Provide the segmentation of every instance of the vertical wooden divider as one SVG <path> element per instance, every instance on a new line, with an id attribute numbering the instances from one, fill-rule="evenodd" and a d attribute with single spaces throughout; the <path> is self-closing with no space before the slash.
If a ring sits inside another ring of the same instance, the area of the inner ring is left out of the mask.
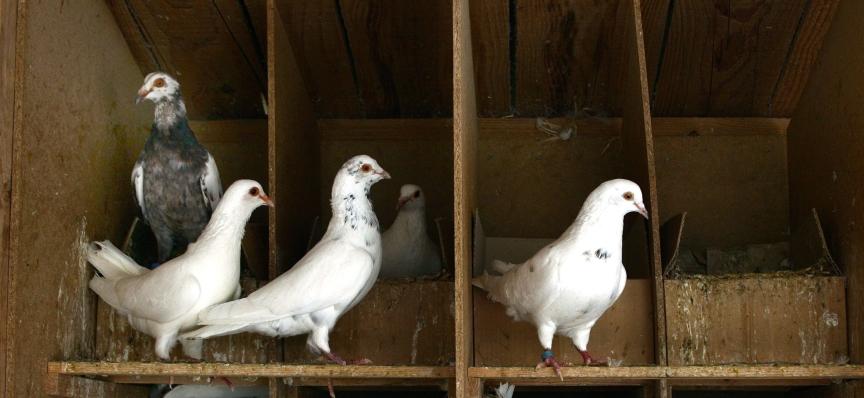
<path id="1" fill-rule="evenodd" d="M 8 311 L 7 303 L 9 288 L 8 284 L 9 278 L 8 271 L 10 267 L 10 236 L 12 185 L 13 133 L 15 80 L 17 16 L 17 2 L 12 0 L 0 0 L 0 321 L 0 379 L 0 396 L 6 396 L 6 362 L 8 333 L 7 329 Z"/>
<path id="2" fill-rule="evenodd" d="M 659 211 L 650 109 L 650 104 L 640 0 L 626 0 L 628 9 L 626 14 L 627 30 L 625 51 L 627 60 L 623 106 L 622 137 L 626 163 L 625 169 L 629 177 L 639 184 L 643 191 L 643 196 L 650 214 L 649 246 L 650 272 L 653 282 L 653 297 L 655 336 L 655 360 L 657 366 L 665 366 L 667 362 L 666 343 L 666 326 L 664 301 L 664 289 L 660 254 Z M 669 395 L 666 380 L 660 380 L 655 383 L 654 396 L 663 397 Z"/>
<path id="3" fill-rule="evenodd" d="M 476 166 L 478 126 L 469 6 L 469 0 L 453 0 L 453 109 L 454 181 L 455 274 L 455 303 L 456 397 L 471 397 L 478 392 L 477 380 L 471 381 L 468 376 L 468 369 L 473 363 L 473 309 L 471 280 L 472 246 L 472 216 L 476 198 Z"/>
<path id="4" fill-rule="evenodd" d="M 319 180 L 317 174 L 318 157 L 317 128 L 314 111 L 299 70 L 284 21 L 286 2 L 278 0 L 267 0 L 268 111 L 268 191 L 277 206 L 269 211 L 269 276 L 271 280 L 283 272 L 287 265 L 295 263 L 305 252 L 309 233 L 314 217 L 320 213 L 318 206 Z M 286 392 L 280 379 L 272 379 L 270 383 L 271 397 L 285 396 Z M 282 339 L 268 358 L 272 361 L 284 360 Z"/>

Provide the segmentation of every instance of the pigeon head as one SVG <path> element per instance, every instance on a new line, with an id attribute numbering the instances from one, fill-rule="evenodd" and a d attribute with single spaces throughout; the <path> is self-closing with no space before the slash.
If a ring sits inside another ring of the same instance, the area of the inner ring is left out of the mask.
<path id="1" fill-rule="evenodd" d="M 601 201 L 606 203 L 613 208 L 618 209 L 622 212 L 622 216 L 632 212 L 637 212 L 647 219 L 650 217 L 644 204 L 641 190 L 637 183 L 624 179 L 615 179 L 607 181 L 602 184 L 592 192 L 591 196 L 599 195 Z"/>
<path id="2" fill-rule="evenodd" d="M 217 207 L 217 211 L 223 208 L 223 205 L 230 208 L 226 210 L 240 214 L 245 213 L 239 210 L 247 210 L 248 214 L 258 207 L 262 205 L 273 207 L 274 205 L 272 201 L 264 191 L 262 187 L 258 182 L 251 180 L 238 180 L 232 184 L 225 192 Z"/>
<path id="3" fill-rule="evenodd" d="M 337 175 L 337 179 L 355 185 L 362 185 L 364 188 L 372 185 L 383 179 L 390 179 L 390 174 L 378 164 L 376 160 L 366 155 L 358 155 L 345 162 Z"/>
<path id="4" fill-rule="evenodd" d="M 406 184 L 401 187 L 400 194 L 397 205 L 397 211 L 404 210 L 410 210 L 423 209 L 425 206 L 425 196 L 422 190 L 419 186 L 411 184 Z"/>
<path id="5" fill-rule="evenodd" d="M 180 86 L 179 82 L 166 73 L 160 72 L 154 72 L 147 75 L 144 80 L 144 83 L 137 93 L 136 104 L 146 99 L 156 103 L 164 101 L 175 100 L 180 97 Z"/>

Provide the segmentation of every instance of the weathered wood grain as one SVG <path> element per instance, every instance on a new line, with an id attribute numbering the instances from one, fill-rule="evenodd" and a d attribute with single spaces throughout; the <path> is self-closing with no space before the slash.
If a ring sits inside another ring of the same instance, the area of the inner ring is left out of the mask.
<path id="1" fill-rule="evenodd" d="M 475 60 L 475 70 L 478 110 L 479 116 L 504 116 L 512 113 L 511 104 L 511 55 L 510 51 L 512 27 L 510 25 L 510 9 L 508 1 L 496 0 L 473 0 L 470 5 L 470 13 L 472 29 L 472 35 L 473 55 Z"/>

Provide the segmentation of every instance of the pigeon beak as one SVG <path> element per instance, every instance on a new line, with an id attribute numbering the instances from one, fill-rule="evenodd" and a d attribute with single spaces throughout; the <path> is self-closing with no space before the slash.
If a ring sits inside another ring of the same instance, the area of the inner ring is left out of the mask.
<path id="1" fill-rule="evenodd" d="M 390 174 L 386 171 L 382 169 L 382 170 L 376 173 L 377 174 L 383 179 L 391 179 L 391 178 Z"/>
<path id="2" fill-rule="evenodd" d="M 649 219 L 649 215 L 646 209 L 642 203 L 635 203 L 636 208 L 637 206 L 638 211 L 645 219 Z"/>
<path id="3" fill-rule="evenodd" d="M 259 196 L 259 198 L 263 201 L 265 205 L 272 208 L 273 207 L 275 207 L 275 205 L 273 201 L 267 195 L 263 193 L 262 192 Z"/>
<path id="4" fill-rule="evenodd" d="M 150 92 L 150 91 L 143 88 L 138 91 L 135 101 L 136 105 L 146 99 L 146 97 Z"/>
<path id="5" fill-rule="evenodd" d="M 411 201 L 411 197 L 401 197 L 403 198 L 399 198 L 396 208 L 397 211 L 401 210 L 402 207 L 410 201 Z"/>

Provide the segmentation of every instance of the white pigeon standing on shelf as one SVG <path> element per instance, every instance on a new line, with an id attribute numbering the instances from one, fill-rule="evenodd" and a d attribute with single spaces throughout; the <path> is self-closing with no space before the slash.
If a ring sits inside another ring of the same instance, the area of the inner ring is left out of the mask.
<path id="1" fill-rule="evenodd" d="M 254 210 L 261 205 L 273 205 L 259 183 L 249 180 L 239 180 L 229 187 L 197 241 L 188 245 L 186 252 L 153 270 L 142 267 L 108 241 L 92 242 L 87 249 L 87 260 L 100 273 L 92 278 L 89 285 L 102 299 L 120 313 L 127 316 L 132 328 L 156 338 L 155 350 L 158 357 L 167 360 L 180 332 L 189 330 L 197 325 L 199 312 L 205 308 L 237 298 L 240 293 L 240 252 L 245 225 Z M 185 354 L 200 360 L 201 342 L 183 342 Z"/>
<path id="2" fill-rule="evenodd" d="M 414 278 L 439 274 L 442 269 L 441 257 L 438 248 L 427 233 L 425 205 L 425 194 L 419 186 L 410 184 L 405 184 L 401 188 L 397 206 L 398 214 L 392 225 L 382 234 L 383 260 L 380 278 L 385 279 Z"/>
<path id="3" fill-rule="evenodd" d="M 289 270 L 245 298 L 215 306 L 199 313 L 200 324 L 207 326 L 183 335 L 181 339 L 200 339 L 246 332 L 285 337 L 309 333 L 306 346 L 315 353 L 323 355 L 333 362 L 343 365 L 347 362 L 331 351 L 329 344 L 329 333 L 341 316 L 362 300 L 376 281 L 381 265 L 381 240 L 378 221 L 368 196 L 372 185 L 383 179 L 389 179 L 390 175 L 370 156 L 358 155 L 345 162 L 335 177 L 331 197 L 332 217 L 323 238 Z M 360 359 L 359 363 L 369 363 Z"/>
<path id="4" fill-rule="evenodd" d="M 497 261 L 491 268 L 504 275 L 497 276 L 486 273 L 474 279 L 473 284 L 487 291 L 491 299 L 506 306 L 508 315 L 519 321 L 528 321 L 535 324 L 540 342 L 544 350 L 538 368 L 549 366 L 561 377 L 560 366 L 551 350 L 554 335 L 558 334 L 571 338 L 586 365 L 595 362 L 587 350 L 590 332 L 595 323 L 622 293 L 626 282 L 626 272 L 622 262 L 623 217 L 630 212 L 637 212 L 648 218 L 639 186 L 630 180 L 614 179 L 603 183 L 590 193 L 575 221 L 559 239 L 540 250 L 532 258 L 521 264 L 509 264 Z"/>

